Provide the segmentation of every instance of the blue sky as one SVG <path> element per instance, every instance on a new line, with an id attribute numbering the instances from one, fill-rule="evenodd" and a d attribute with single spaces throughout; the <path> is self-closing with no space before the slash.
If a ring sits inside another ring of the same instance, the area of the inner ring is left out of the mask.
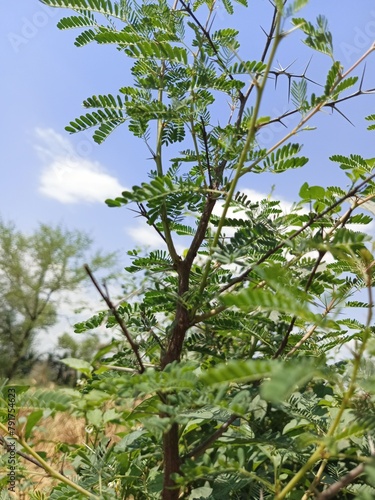
<path id="1" fill-rule="evenodd" d="M 0 23 L 1 42 L 0 51 L 2 70 L 2 133 L 0 137 L 2 180 L 0 187 L 0 213 L 6 219 L 12 219 L 21 230 L 31 230 L 39 222 L 63 222 L 66 226 L 89 230 L 98 245 L 108 250 L 127 248 L 132 245 L 129 230 L 134 234 L 139 222 L 127 209 L 110 209 L 102 202 L 107 196 L 119 194 L 122 188 L 146 180 L 146 172 L 151 166 L 148 152 L 142 142 L 132 137 L 125 126 L 119 129 L 101 146 L 95 145 L 89 133 L 70 135 L 63 128 L 82 112 L 81 102 L 89 95 L 104 93 L 116 93 L 119 87 L 130 83 L 129 62 L 113 47 L 90 45 L 79 49 L 72 45 L 78 30 L 62 32 L 55 27 L 58 19 L 71 11 L 49 8 L 34 0 L 19 0 L 2 4 Z M 375 99 L 371 96 L 363 96 L 340 107 L 355 125 L 354 128 L 337 114 L 321 113 L 312 124 L 318 126 L 318 131 L 303 134 L 297 139 L 304 143 L 303 154 L 312 158 L 305 168 L 281 175 L 254 176 L 245 180 L 242 185 L 267 194 L 275 184 L 275 195 L 293 202 L 303 181 L 324 185 L 339 182 L 345 186 L 345 176 L 328 159 L 328 155 L 358 153 L 366 157 L 375 157 L 373 135 L 366 131 L 365 115 L 375 112 Z M 372 1 L 333 0 L 326 2 L 312 0 L 300 14 L 313 21 L 320 12 L 329 19 L 338 58 L 347 69 L 375 39 L 375 6 Z M 268 0 L 250 0 L 248 12 L 238 7 L 239 15 L 228 16 L 218 7 L 217 26 L 238 26 L 242 31 L 240 52 L 243 58 L 259 58 L 263 36 L 259 26 L 268 27 L 270 9 Z M 277 63 L 284 67 L 295 61 L 290 71 L 302 73 L 311 53 L 300 41 L 297 33 L 286 39 L 277 57 Z M 286 109 L 287 79 L 280 76 L 277 90 L 271 82 L 261 114 L 272 116 Z M 329 67 L 329 58 L 316 53 L 307 74 L 318 81 L 324 81 L 323 71 Z M 276 124 L 263 132 L 261 140 L 267 147 L 284 132 L 282 126 Z M 364 87 L 375 87 L 375 54 L 368 59 Z"/>
<path id="2" fill-rule="evenodd" d="M 119 195 L 122 189 L 147 180 L 147 172 L 152 166 L 147 148 L 127 131 L 126 125 L 120 128 L 101 146 L 95 145 L 89 133 L 70 135 L 63 128 L 82 113 L 81 101 L 94 94 L 116 93 L 119 87 L 131 84 L 130 63 L 112 46 L 91 45 L 78 49 L 73 43 L 78 30 L 62 32 L 55 27 L 59 19 L 72 11 L 47 8 L 36 0 L 18 0 L 0 5 L 1 118 L 0 151 L 1 159 L 0 214 L 4 219 L 14 221 L 22 231 L 32 231 L 39 223 L 61 223 L 71 229 L 76 228 L 88 231 L 98 247 L 108 251 L 119 250 L 126 260 L 125 252 L 138 244 L 157 243 L 157 238 L 127 209 L 109 209 L 104 203 L 104 198 Z M 375 113 L 375 96 L 362 96 L 339 107 L 356 126 L 351 125 L 338 114 L 322 113 L 310 124 L 318 127 L 318 131 L 305 133 L 296 139 L 304 144 L 303 154 L 311 159 L 305 168 L 279 175 L 251 176 L 242 181 L 242 187 L 267 195 L 275 185 L 275 196 L 290 202 L 296 201 L 300 186 L 306 181 L 312 184 L 331 185 L 335 184 L 346 185 L 345 175 L 327 158 L 333 154 L 360 154 L 366 158 L 375 157 L 374 132 L 367 132 L 364 116 Z M 336 56 L 347 70 L 375 40 L 375 6 L 373 0 L 331 0 L 327 2 L 312 0 L 300 14 L 313 22 L 318 14 L 326 14 L 333 36 Z M 217 27 L 236 27 L 242 33 L 240 54 L 243 59 L 259 59 L 264 39 L 260 26 L 267 28 L 270 22 L 270 3 L 266 0 L 249 0 L 249 10 L 237 6 L 237 15 L 229 17 L 220 6 L 216 14 Z M 301 34 L 293 33 L 281 47 L 274 63 L 285 67 L 292 63 L 290 70 L 297 74 L 302 74 L 311 53 L 299 39 Z M 275 116 L 293 105 L 287 101 L 287 79 L 280 76 L 277 90 L 271 82 L 260 114 Z M 307 75 L 323 84 L 329 64 L 328 57 L 316 53 L 311 62 Z M 270 146 L 283 134 L 283 127 L 275 124 L 261 136 L 263 146 Z M 364 88 L 375 87 L 375 53 L 368 57 Z M 361 74 L 363 66 L 353 74 Z M 318 87 L 308 89 L 319 93 Z M 295 123 L 293 118 L 286 125 Z"/>

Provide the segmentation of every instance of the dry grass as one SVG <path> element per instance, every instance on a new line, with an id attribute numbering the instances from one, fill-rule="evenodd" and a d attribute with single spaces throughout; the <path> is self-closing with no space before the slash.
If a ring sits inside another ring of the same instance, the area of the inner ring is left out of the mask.
<path id="1" fill-rule="evenodd" d="M 65 459 L 64 453 L 60 449 L 60 445 L 63 443 L 70 445 L 81 445 L 86 442 L 90 444 L 91 435 L 85 431 L 85 419 L 73 417 L 70 413 L 58 413 L 53 417 L 49 417 L 40 421 L 38 425 L 34 428 L 32 436 L 28 441 L 34 451 L 45 453 L 45 460 L 57 471 L 71 477 L 74 481 L 74 472 Z M 25 459 L 21 458 L 20 460 L 22 467 L 18 472 L 18 478 L 16 490 L 14 497 L 20 500 L 29 500 L 32 493 L 36 491 L 43 492 L 45 496 L 44 498 L 48 500 L 52 487 L 56 485 L 56 481 L 49 477 L 44 470 Z M 123 429 L 111 424 L 106 427 L 105 435 L 113 441 L 118 441 L 119 439 L 116 433 Z M 24 425 L 21 418 L 17 431 L 22 436 Z M 22 417 L 20 413 L 19 418 Z"/>
<path id="2" fill-rule="evenodd" d="M 64 413 L 59 413 L 54 418 L 50 417 L 42 421 L 33 434 L 32 439 L 30 443 L 35 451 L 46 453 L 46 461 L 55 469 L 65 474 L 69 474 L 69 470 L 64 461 L 64 455 L 59 449 L 59 444 L 64 442 L 71 445 L 78 444 L 85 442 L 85 423 L 83 418 L 75 418 L 68 414 Z M 21 461 L 27 471 L 25 471 L 25 477 L 19 480 L 16 497 L 23 500 L 27 500 L 30 498 L 29 493 L 39 490 L 45 494 L 47 499 L 56 481 L 52 480 L 41 468 L 22 458 Z"/>

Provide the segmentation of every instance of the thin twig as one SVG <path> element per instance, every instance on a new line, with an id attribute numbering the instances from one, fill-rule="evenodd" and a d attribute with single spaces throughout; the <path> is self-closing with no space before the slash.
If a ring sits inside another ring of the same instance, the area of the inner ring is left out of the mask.
<path id="1" fill-rule="evenodd" d="M 122 372 L 131 373 L 133 374 L 138 373 L 138 370 L 132 368 L 124 367 L 113 365 L 109 365 L 103 364 L 101 367 L 111 370 Z"/>
<path id="2" fill-rule="evenodd" d="M 188 458 L 195 458 L 201 455 L 221 436 L 238 417 L 238 415 L 233 415 L 225 422 L 210 436 L 203 442 L 182 458 L 185 460 Z"/>
<path id="3" fill-rule="evenodd" d="M 98 291 L 101 296 L 106 303 L 109 309 L 115 318 L 131 347 L 137 359 L 139 366 L 138 372 L 142 374 L 145 370 L 145 368 L 139 353 L 138 345 L 133 341 L 132 337 L 127 328 L 123 319 L 119 314 L 115 306 L 112 302 L 108 294 L 104 292 L 95 278 L 92 272 L 87 264 L 85 264 L 84 267 L 87 273 L 95 287 Z"/>
<path id="4" fill-rule="evenodd" d="M 166 244 L 170 255 L 176 267 L 180 261 L 180 257 L 177 253 L 172 236 L 167 211 L 166 200 L 163 198 L 161 205 L 160 212 L 160 216 L 163 228 Z M 154 158 L 158 176 L 162 178 L 163 174 L 162 149 L 163 141 L 164 120 L 160 118 L 157 121 L 156 153 Z M 158 77 L 159 79 L 158 102 L 163 103 L 164 81 L 166 69 L 166 65 L 165 61 L 162 61 Z"/>
<path id="5" fill-rule="evenodd" d="M 335 497 L 344 488 L 355 481 L 356 478 L 364 472 L 365 468 L 365 464 L 361 463 L 335 483 L 331 485 L 317 497 L 317 500 L 328 500 Z"/>
<path id="6" fill-rule="evenodd" d="M 234 80 L 233 76 L 229 73 L 228 73 L 226 65 L 222 59 L 216 46 L 212 39 L 210 34 L 208 30 L 203 26 L 188 4 L 183 0 L 179 0 L 184 9 L 189 15 L 193 20 L 202 32 L 216 56 L 218 62 L 221 67 L 228 75 L 231 80 Z M 240 101 L 242 101 L 244 97 L 241 91 L 239 89 L 238 93 Z"/>
<path id="7" fill-rule="evenodd" d="M 146 209 L 143 203 L 137 203 L 138 206 L 140 210 L 140 215 L 146 218 L 149 224 L 149 222 L 150 218 Z M 159 230 L 155 223 L 152 223 L 151 225 L 166 244 L 166 239 L 162 232 Z"/>
<path id="8" fill-rule="evenodd" d="M 277 7 L 275 6 L 272 20 L 270 29 L 268 33 L 266 33 L 267 38 L 260 61 L 264 63 L 272 41 L 276 27 L 277 11 L 278 13 Z M 242 122 L 243 115 L 245 108 L 247 102 L 252 92 L 256 85 L 253 80 L 250 85 L 244 96 L 243 100 L 241 102 L 237 118 L 236 123 L 237 128 L 239 128 Z"/>
<path id="9" fill-rule="evenodd" d="M 309 329 L 306 333 L 297 343 L 287 354 L 287 356 L 291 356 L 293 354 L 311 337 L 317 328 L 319 326 L 315 324 Z M 328 315 L 328 314 L 333 308 L 336 304 L 336 300 L 332 299 L 326 308 L 322 315 L 322 319 Z"/>

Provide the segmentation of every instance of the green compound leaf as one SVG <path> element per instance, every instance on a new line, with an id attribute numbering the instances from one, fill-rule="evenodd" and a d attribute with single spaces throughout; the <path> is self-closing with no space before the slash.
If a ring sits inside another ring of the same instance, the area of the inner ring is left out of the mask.
<path id="1" fill-rule="evenodd" d="M 272 153 L 267 157 L 263 163 L 263 166 L 268 170 L 274 173 L 280 173 L 290 169 L 298 168 L 304 166 L 309 160 L 305 157 L 297 157 L 296 154 L 302 149 L 302 145 L 289 143 L 283 146 L 276 151 L 276 153 Z"/>
<path id="2" fill-rule="evenodd" d="M 82 373 L 88 377 L 91 378 L 91 372 L 93 371 L 93 367 L 87 362 L 83 360 L 75 358 L 66 358 L 61 361 L 61 362 L 70 367 Z"/>
<path id="3" fill-rule="evenodd" d="M 248 382 L 260 379 L 261 378 L 270 376 L 275 366 L 279 364 L 279 362 L 275 360 L 253 360 L 249 361 L 235 360 L 206 370 L 201 376 L 200 379 L 207 385 L 213 385 L 227 383 L 233 383 Z"/>

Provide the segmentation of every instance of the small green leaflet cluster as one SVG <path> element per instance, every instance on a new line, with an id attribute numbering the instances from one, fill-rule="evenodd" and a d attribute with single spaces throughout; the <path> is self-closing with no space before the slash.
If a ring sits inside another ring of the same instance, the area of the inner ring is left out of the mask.
<path id="1" fill-rule="evenodd" d="M 328 55 L 333 58 L 333 48 L 332 35 L 328 28 L 328 23 L 325 17 L 321 15 L 317 17 L 317 26 L 315 26 L 311 23 L 302 18 L 294 18 L 292 21 L 293 24 L 301 29 L 307 36 L 304 42 L 313 49 L 321 52 Z"/>
<path id="2" fill-rule="evenodd" d="M 360 155 L 350 155 L 350 157 L 346 157 L 341 155 L 333 155 L 330 159 L 335 162 L 340 163 L 340 168 L 347 172 L 346 174 L 352 182 L 353 186 L 359 179 L 365 179 L 373 170 L 374 164 L 374 160 L 367 160 L 363 159 Z"/>
<path id="3" fill-rule="evenodd" d="M 131 191 L 123 191 L 122 196 L 113 200 L 108 200 L 107 203 L 110 206 L 121 206 L 122 204 L 126 204 L 130 202 L 140 202 L 147 201 L 149 204 L 155 201 L 159 203 L 163 199 L 170 195 L 176 194 L 191 193 L 201 191 L 200 185 L 201 185 L 200 179 L 195 183 L 180 179 L 178 183 L 174 183 L 172 179 L 166 175 L 162 177 L 157 177 L 148 183 L 144 183 L 140 186 L 134 186 Z M 186 200 L 190 199 L 187 196 Z"/>
<path id="4" fill-rule="evenodd" d="M 301 146 L 298 144 L 287 144 L 278 149 L 276 153 L 272 153 L 265 159 L 264 165 L 267 169 L 275 173 L 279 173 L 292 168 L 298 168 L 304 166 L 308 162 L 308 158 L 304 157 L 296 157 L 297 153 L 301 150 Z"/>

